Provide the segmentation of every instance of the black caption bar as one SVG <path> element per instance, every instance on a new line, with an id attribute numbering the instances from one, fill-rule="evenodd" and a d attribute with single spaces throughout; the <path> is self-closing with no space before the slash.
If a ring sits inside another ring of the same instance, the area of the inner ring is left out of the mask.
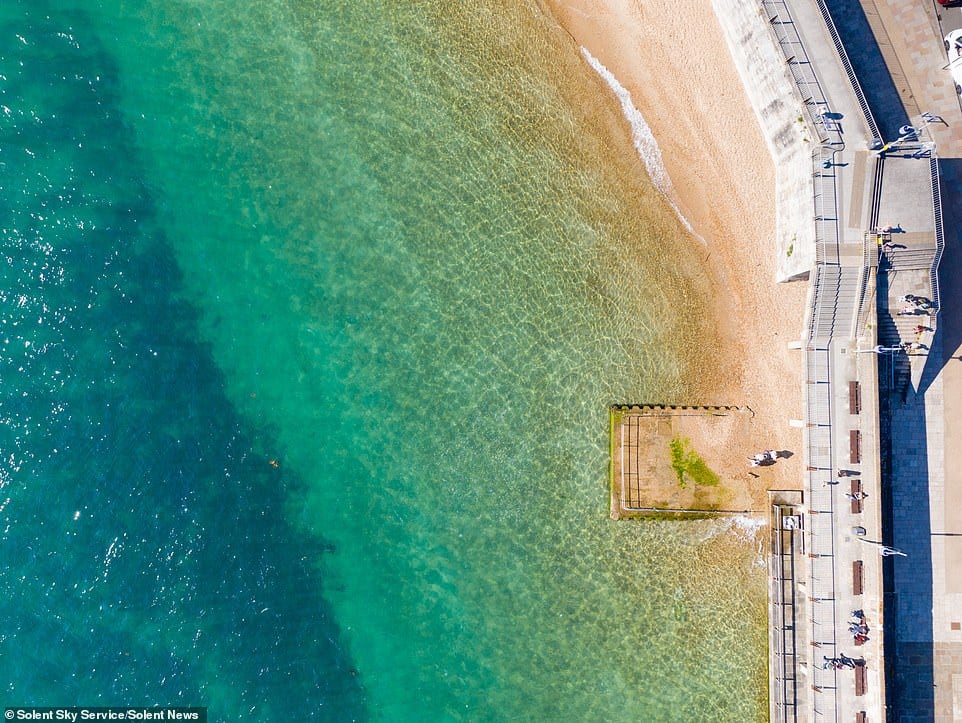
<path id="1" fill-rule="evenodd" d="M 4 721 L 66 721 L 70 723 L 81 721 L 185 721 L 193 723 L 207 723 L 207 709 L 202 707 L 39 707 L 6 707 L 4 713 Z"/>

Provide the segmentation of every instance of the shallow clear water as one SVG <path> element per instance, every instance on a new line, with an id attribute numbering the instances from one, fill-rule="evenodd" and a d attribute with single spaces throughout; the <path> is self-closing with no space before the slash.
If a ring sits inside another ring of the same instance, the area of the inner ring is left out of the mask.
<path id="1" fill-rule="evenodd" d="M 613 402 L 677 401 L 696 390 L 699 359 L 715 347 L 702 305 L 706 281 L 680 225 L 640 172 L 613 100 L 570 42 L 531 3 L 102 2 L 13 2 L 0 9 L 2 174 L 4 386 L 2 417 L 4 561 L 0 671 L 10 703 L 201 703 L 215 720 L 348 719 L 411 720 L 752 720 L 765 712 L 764 571 L 755 564 L 757 549 L 726 522 L 616 524 L 607 519 L 607 405 Z"/>

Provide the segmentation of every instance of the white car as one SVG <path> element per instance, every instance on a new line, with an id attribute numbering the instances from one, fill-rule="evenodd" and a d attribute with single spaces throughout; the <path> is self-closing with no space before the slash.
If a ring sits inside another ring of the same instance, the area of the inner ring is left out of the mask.
<path id="1" fill-rule="evenodd" d="M 949 33 L 945 38 L 945 47 L 948 55 L 949 65 L 947 66 L 951 73 L 956 87 L 957 92 L 962 92 L 962 29 L 958 29 Z"/>

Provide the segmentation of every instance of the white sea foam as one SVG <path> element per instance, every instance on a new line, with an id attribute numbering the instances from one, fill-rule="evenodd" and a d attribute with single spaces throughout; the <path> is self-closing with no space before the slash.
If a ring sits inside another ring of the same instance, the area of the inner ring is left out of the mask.
<path id="1" fill-rule="evenodd" d="M 733 520 L 732 528 L 738 534 L 750 540 L 754 539 L 762 528 L 767 527 L 768 521 L 763 517 L 736 516 Z"/>
<path id="2" fill-rule="evenodd" d="M 752 542 L 756 540 L 760 531 L 769 523 L 762 517 L 740 515 L 730 517 L 726 516 L 715 518 L 705 529 L 699 539 L 704 542 L 726 533 L 731 533 L 746 541 Z"/>
<path id="3" fill-rule="evenodd" d="M 752 545 L 755 553 L 752 560 L 752 567 L 763 568 L 767 565 L 766 548 L 766 538 L 764 534 L 760 534 L 769 523 L 764 517 L 742 516 L 726 517 L 716 518 L 703 530 L 698 539 L 701 544 L 725 534 L 730 534 L 735 536 L 745 543 Z"/>
<path id="4" fill-rule="evenodd" d="M 731 530 L 738 536 L 755 545 L 755 555 L 752 564 L 757 568 L 764 568 L 767 563 L 765 542 L 766 537 L 760 534 L 768 524 L 766 517 L 758 517 L 738 516 L 733 519 Z"/>
<path id="5" fill-rule="evenodd" d="M 657 189 L 666 197 L 678 216 L 689 232 L 693 232 L 692 226 L 671 198 L 672 183 L 664 165 L 659 146 L 642 114 L 633 103 L 630 93 L 604 65 L 582 46 L 581 51 L 588 63 L 605 81 L 616 95 L 621 105 L 623 113 L 631 126 L 633 143 L 645 165 L 649 176 Z"/>

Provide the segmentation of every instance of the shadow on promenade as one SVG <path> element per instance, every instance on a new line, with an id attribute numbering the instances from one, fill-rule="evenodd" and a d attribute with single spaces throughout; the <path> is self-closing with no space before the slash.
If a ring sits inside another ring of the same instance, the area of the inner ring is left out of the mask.
<path id="1" fill-rule="evenodd" d="M 962 364 L 962 316 L 958 312 L 962 305 L 962 218 L 962 159 L 939 159 L 943 222 L 945 240 L 943 253 L 938 271 L 940 307 L 936 337 L 933 343 L 933 352 L 928 356 L 919 386 L 919 394 L 924 393 L 935 378 L 947 364 Z"/>
<path id="2" fill-rule="evenodd" d="M 946 364 L 962 364 L 959 356 L 962 345 L 962 316 L 958 313 L 962 305 L 962 227 L 962 159 L 939 159 L 942 192 L 943 222 L 945 233 L 945 247 L 939 269 L 940 303 L 947 313 L 940 313 L 938 327 L 943 353 L 936 359 L 930 358 L 929 364 L 938 363 L 939 370 Z"/>
<path id="3" fill-rule="evenodd" d="M 958 312 L 962 299 L 962 159 L 940 159 L 945 246 L 939 269 L 941 311 L 936 335 L 917 393 L 893 365 L 900 361 L 891 355 L 879 356 L 879 370 L 882 436 L 883 538 L 886 543 L 906 553 L 908 557 L 890 557 L 884 561 L 886 661 L 888 687 L 889 721 L 904 723 L 934 720 L 933 578 L 925 395 L 936 376 L 949 364 L 962 364 L 962 316 Z M 886 274 L 878 275 L 878 314 L 880 343 L 894 343 L 896 334 Z"/>
<path id="4" fill-rule="evenodd" d="M 866 17 L 858 0 L 824 0 L 828 9 L 879 129 L 883 140 L 892 140 L 898 137 L 900 127 L 910 122 Z"/>
<path id="5" fill-rule="evenodd" d="M 898 360 L 891 355 L 879 355 L 879 363 L 883 529 L 883 541 L 908 555 L 887 557 L 883 562 L 886 675 L 889 721 L 904 723 L 931 721 L 934 717 L 934 676 L 932 634 L 932 574 L 928 463 L 924 396 L 915 394 L 910 385 L 902 386 L 899 374 L 893 374 L 891 366 Z M 880 303 L 883 298 L 880 284 Z"/>

